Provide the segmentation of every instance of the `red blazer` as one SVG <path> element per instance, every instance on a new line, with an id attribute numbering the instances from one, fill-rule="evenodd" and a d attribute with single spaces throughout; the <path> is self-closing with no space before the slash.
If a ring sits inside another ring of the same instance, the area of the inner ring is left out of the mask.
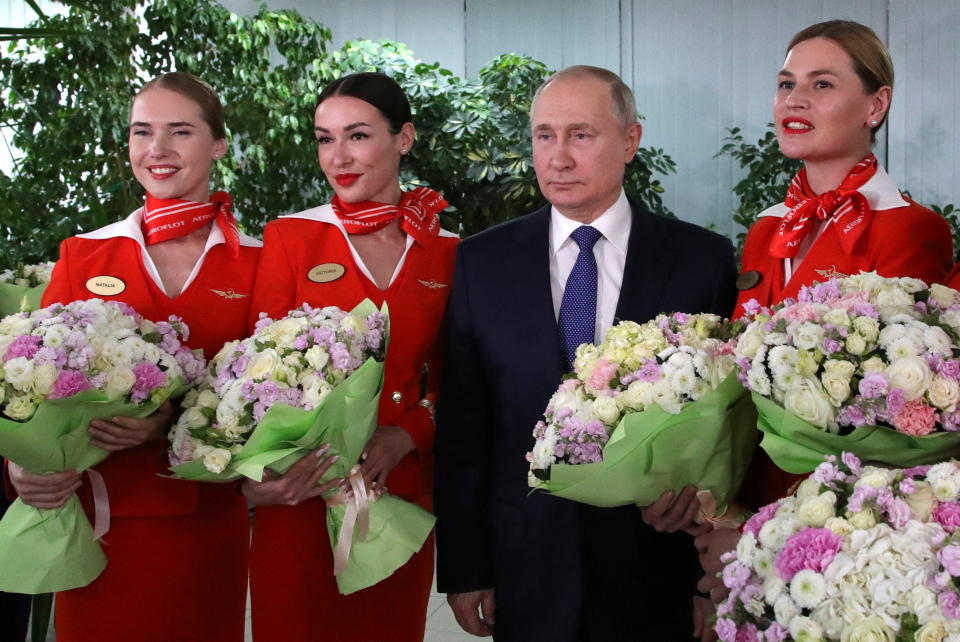
<path id="1" fill-rule="evenodd" d="M 187 343 L 190 347 L 202 349 L 206 357 L 212 358 L 224 343 L 245 336 L 255 272 L 262 243 L 244 236 L 239 257 L 234 259 L 224 243 L 212 245 L 222 235 L 215 226 L 207 252 L 193 279 L 179 296 L 172 299 L 165 294 L 150 275 L 150 268 L 144 260 L 139 229 L 140 210 L 126 219 L 91 233 L 69 238 L 61 243 L 60 256 L 42 300 L 42 305 L 94 298 L 125 301 L 145 317 L 154 321 L 166 320 L 169 315 L 177 315 L 187 323 L 190 333 Z M 95 468 L 103 475 L 108 490 L 111 514 L 116 517 L 179 515 L 197 512 L 201 496 L 210 501 L 220 492 L 233 491 L 220 486 L 175 480 L 165 479 L 159 475 L 168 475 L 167 441 L 158 441 L 114 453 Z M 98 294 L 91 290 L 103 290 L 87 280 L 108 275 L 123 284 L 123 289 L 113 295 Z M 87 484 L 77 493 L 86 509 L 93 505 Z"/>
<path id="2" fill-rule="evenodd" d="M 921 279 L 928 283 L 940 282 L 952 263 L 952 238 L 948 224 L 940 215 L 909 200 L 905 207 L 875 211 L 871 223 L 859 239 L 851 254 L 844 253 L 834 230 L 828 225 L 816 240 L 788 283 L 784 284 L 784 259 L 769 256 L 768 247 L 780 221 L 778 216 L 761 217 L 749 230 L 742 258 L 742 274 L 752 270 L 759 272 L 761 281 L 751 288 L 740 292 L 733 316 L 743 315 L 742 304 L 754 298 L 766 307 L 798 294 L 800 287 L 838 275 L 849 275 L 864 271 L 875 271 L 886 277 L 907 276 Z M 791 486 L 804 477 L 787 473 L 776 467 L 765 453 L 757 450 L 739 498 L 750 507 L 756 508 L 786 495 Z"/>
<path id="3" fill-rule="evenodd" d="M 958 263 L 943 280 L 943 283 L 949 287 L 960 290 L 960 263 Z"/>
<path id="4" fill-rule="evenodd" d="M 254 322 L 261 311 L 277 319 L 305 302 L 315 306 L 333 305 L 349 310 L 367 297 L 379 306 L 387 302 L 390 319 L 390 341 L 385 364 L 385 383 L 379 406 L 378 425 L 398 425 L 409 433 L 417 447 L 391 473 L 387 485 L 391 493 L 426 506 L 430 505 L 434 427 L 431 410 L 420 403 L 424 398 L 435 402 L 439 381 L 440 357 L 438 339 L 451 282 L 457 237 L 444 231 L 427 246 L 414 242 L 410 246 L 399 273 L 387 289 L 381 291 L 360 269 L 330 207 L 324 206 L 270 222 L 264 230 L 264 251 L 257 276 L 252 309 Z M 332 281 L 316 282 L 308 277 L 313 267 L 330 263 L 344 268 L 344 274 Z"/>

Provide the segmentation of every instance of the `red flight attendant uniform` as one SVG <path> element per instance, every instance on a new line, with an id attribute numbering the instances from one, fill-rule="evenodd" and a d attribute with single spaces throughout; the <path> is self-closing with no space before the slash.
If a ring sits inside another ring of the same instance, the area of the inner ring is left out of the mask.
<path id="1" fill-rule="evenodd" d="M 858 191 L 865 196 L 872 214 L 870 221 L 850 253 L 844 252 L 838 233 L 832 228 L 834 221 L 827 223 L 795 270 L 796 259 L 782 259 L 770 255 L 769 248 L 782 218 L 789 209 L 784 203 L 775 205 L 762 212 L 759 219 L 749 230 L 743 252 L 741 281 L 749 285 L 748 272 L 755 271 L 760 281 L 740 292 L 733 317 L 743 316 L 742 305 L 752 299 L 767 307 L 797 295 L 801 287 L 833 277 L 857 274 L 861 271 L 874 271 L 885 277 L 914 277 L 929 283 L 940 281 L 952 265 L 952 238 L 947 222 L 934 212 L 904 197 L 883 169 L 879 166 L 876 172 Z M 790 474 L 778 469 L 763 451 L 758 449 L 741 492 L 741 499 L 751 508 L 756 508 L 786 495 L 790 487 L 804 477 Z"/>
<path id="2" fill-rule="evenodd" d="M 109 562 L 103 573 L 88 586 L 56 594 L 56 629 L 58 642 L 109 642 L 154 641 L 239 642 L 243 640 L 249 527 L 246 502 L 235 486 L 168 479 L 167 443 L 164 439 L 113 453 L 95 468 L 105 479 L 111 514 L 110 530 L 101 541 Z M 190 327 L 187 344 L 212 358 L 225 342 L 245 337 L 260 241 L 241 235 L 239 257 L 233 257 L 218 226 L 213 225 L 203 254 L 178 297 L 167 297 L 154 264 L 146 251 L 141 228 L 142 210 L 137 210 L 125 220 L 63 241 L 51 281 L 43 296 L 43 305 L 93 298 L 124 301 L 149 320 L 160 321 L 176 314 Z M 110 277 L 118 291 L 110 296 L 93 282 L 93 277 Z M 93 500 L 86 484 L 77 492 L 88 515 L 92 515 Z"/>
<path id="3" fill-rule="evenodd" d="M 959 262 L 943 280 L 943 283 L 949 287 L 960 290 L 960 264 Z"/>
<path id="4" fill-rule="evenodd" d="M 379 306 L 387 302 L 390 318 L 390 341 L 385 363 L 385 382 L 379 406 L 378 425 L 397 425 L 408 432 L 416 446 L 389 475 L 386 485 L 390 493 L 431 510 L 433 427 L 432 411 L 421 400 L 434 399 L 439 383 L 439 334 L 452 277 L 457 237 L 444 231 L 424 245 L 407 238 L 407 249 L 388 288 L 380 291 L 348 241 L 347 233 L 329 205 L 274 220 L 264 228 L 264 254 L 259 267 L 252 309 L 276 319 L 305 302 L 315 306 L 335 306 L 350 310 L 367 297 Z M 433 537 L 408 562 L 389 577 L 372 587 L 344 596 L 338 592 L 333 573 L 333 557 L 326 525 L 326 504 L 317 497 L 295 506 L 276 505 L 256 507 L 250 560 L 253 634 L 257 642 L 365 641 L 420 642 L 423 638 L 434 562 Z M 333 263 L 346 269 L 338 279 L 318 284 L 309 278 L 312 267 Z"/>

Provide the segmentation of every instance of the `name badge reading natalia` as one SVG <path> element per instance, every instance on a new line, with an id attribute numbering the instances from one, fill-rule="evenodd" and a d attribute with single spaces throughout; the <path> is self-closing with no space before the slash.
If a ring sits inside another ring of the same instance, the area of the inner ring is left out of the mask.
<path id="1" fill-rule="evenodd" d="M 124 282 L 119 278 L 105 275 L 101 275 L 88 279 L 86 283 L 86 287 L 90 292 L 98 295 L 109 296 L 117 295 L 124 291 L 126 286 Z"/>
<path id="2" fill-rule="evenodd" d="M 340 278 L 345 272 L 345 266 L 334 263 L 325 263 L 313 267 L 308 273 L 308 279 L 317 283 L 325 283 L 334 281 Z"/>

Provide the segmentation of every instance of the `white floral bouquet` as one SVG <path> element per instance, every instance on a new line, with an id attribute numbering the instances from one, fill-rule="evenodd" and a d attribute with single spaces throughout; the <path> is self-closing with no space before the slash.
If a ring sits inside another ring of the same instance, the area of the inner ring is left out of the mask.
<path id="1" fill-rule="evenodd" d="M 809 473 L 826 454 L 848 450 L 867 460 L 905 466 L 931 462 L 960 453 L 960 347 L 960 294 L 949 288 L 908 278 L 883 278 L 871 272 L 829 281 L 801 289 L 797 300 L 788 300 L 769 311 L 748 303 L 753 319 L 740 338 L 736 351 L 741 380 L 751 390 L 759 412 L 759 427 L 765 434 L 761 445 L 777 465 L 790 473 Z"/>
<path id="2" fill-rule="evenodd" d="M 652 503 L 664 491 L 692 484 L 711 492 L 719 506 L 726 506 L 741 482 L 755 444 L 752 410 L 741 385 L 736 380 L 733 352 L 737 325 L 710 314 L 674 313 L 643 324 L 627 321 L 610 328 L 601 345 L 582 344 L 577 350 L 573 373 L 566 378 L 548 403 L 544 419 L 535 425 L 533 451 L 528 453 L 530 486 L 572 499 L 600 506 Z"/>
<path id="3" fill-rule="evenodd" d="M 0 320 L 0 454 L 34 473 L 52 473 L 72 469 L 83 472 L 103 460 L 109 453 L 89 444 L 87 429 L 90 420 L 118 416 L 144 417 L 154 412 L 161 403 L 203 378 L 206 364 L 202 356 L 184 346 L 189 330 L 176 316 L 158 324 L 143 318 L 126 303 L 93 299 L 64 305 L 57 303 L 31 313 L 19 313 Z M 72 496 L 63 507 L 51 510 L 33 509 L 16 500 L 0 523 L 0 590 L 25 593 L 42 593 L 84 586 L 101 573 L 106 561 L 76 496 Z"/>
<path id="4" fill-rule="evenodd" d="M 367 300 L 348 313 L 336 307 L 314 308 L 306 304 L 278 320 L 262 317 L 252 337 L 225 345 L 211 363 L 206 383 L 185 397 L 183 414 L 170 434 L 172 470 L 177 477 L 201 481 L 222 482 L 246 477 L 261 481 L 265 467 L 282 474 L 301 457 L 327 443 L 330 455 L 340 456 L 323 479 L 348 478 L 356 492 L 349 498 L 342 489 L 326 497 L 328 525 L 333 550 L 346 553 L 336 559 L 337 584 L 343 594 L 370 586 L 390 575 L 420 549 L 433 526 L 434 517 L 414 504 L 364 488 L 357 462 L 375 428 L 388 334 L 388 316 Z"/>
<path id="5" fill-rule="evenodd" d="M 0 270 L 0 316 L 4 316 L 25 310 L 38 309 L 43 292 L 50 280 L 55 262 L 42 262 L 37 264 L 21 265 L 13 269 Z"/>
<path id="6" fill-rule="evenodd" d="M 889 469 L 863 465 L 851 452 L 828 456 L 800 486 L 794 495 L 766 506 L 747 521 L 735 551 L 727 554 L 722 581 L 732 592 L 719 608 L 716 629 L 721 642 L 776 640 L 866 642 L 960 642 L 960 464 L 954 461 L 906 469 Z"/>

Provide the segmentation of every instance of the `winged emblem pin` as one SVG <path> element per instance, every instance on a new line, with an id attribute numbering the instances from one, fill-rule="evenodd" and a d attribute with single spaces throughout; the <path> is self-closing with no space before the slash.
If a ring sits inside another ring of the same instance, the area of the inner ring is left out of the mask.
<path id="1" fill-rule="evenodd" d="M 247 294 L 237 293 L 232 289 L 224 291 L 213 288 L 211 288 L 211 291 L 216 294 L 229 300 L 244 298 L 250 296 Z"/>
<path id="2" fill-rule="evenodd" d="M 448 287 L 447 284 L 439 283 L 433 279 L 428 280 L 417 280 L 423 285 L 431 289 L 438 289 Z"/>

